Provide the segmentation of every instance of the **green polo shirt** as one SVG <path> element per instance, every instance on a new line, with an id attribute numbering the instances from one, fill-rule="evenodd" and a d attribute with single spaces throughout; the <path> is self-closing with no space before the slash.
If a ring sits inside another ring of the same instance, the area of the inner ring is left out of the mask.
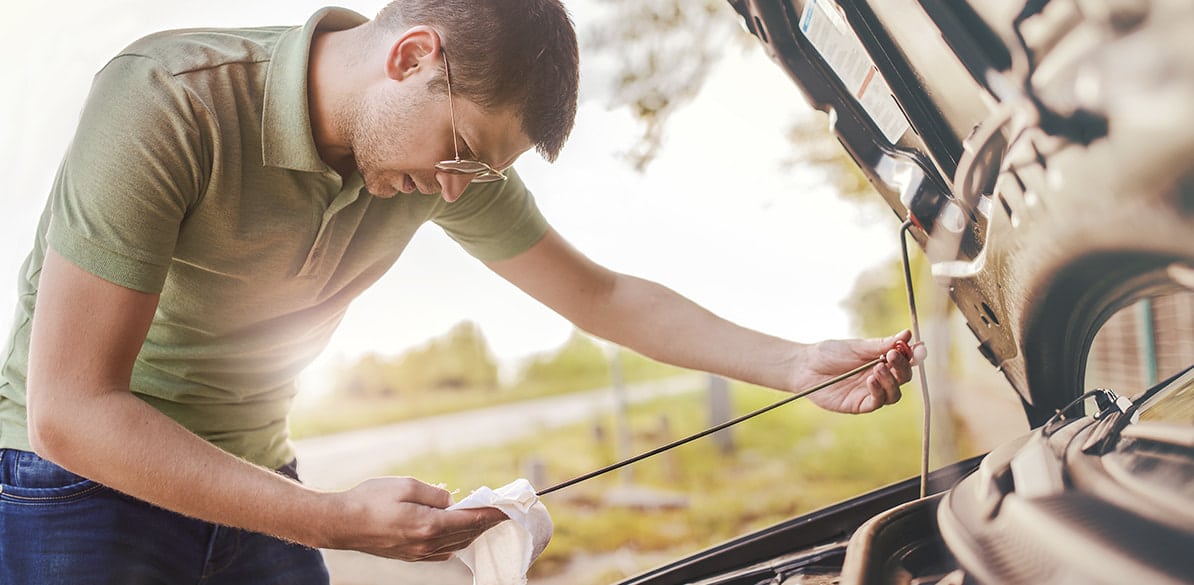
<path id="1" fill-rule="evenodd" d="M 346 29 L 366 22 L 363 16 L 340 9 L 323 9 L 301 27 L 170 31 L 140 39 L 108 63 L 96 76 L 73 141 L 60 168 L 28 259 L 22 268 L 16 316 L 0 373 L 0 448 L 28 449 L 25 402 L 30 327 L 44 252 L 50 248 L 95 275 L 130 289 L 161 294 L 160 303 L 132 374 L 131 391 L 190 430 L 227 451 L 267 467 L 280 467 L 293 457 L 286 426 L 297 374 L 322 350 L 352 300 L 387 271 L 423 222 L 436 222 L 469 253 L 482 260 L 504 259 L 523 252 L 544 235 L 546 224 L 516 172 L 507 182 L 473 185 L 453 204 L 420 193 L 379 199 L 365 191 L 359 174 L 344 180 L 319 159 L 306 106 L 309 45 L 314 31 Z"/>

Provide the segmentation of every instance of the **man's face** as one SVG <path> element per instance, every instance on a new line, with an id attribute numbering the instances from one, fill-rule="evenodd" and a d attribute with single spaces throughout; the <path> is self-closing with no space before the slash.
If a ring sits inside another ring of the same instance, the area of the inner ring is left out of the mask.
<path id="1" fill-rule="evenodd" d="M 389 197 L 402 193 L 440 194 L 447 202 L 455 201 L 471 181 L 471 176 L 445 173 L 435 170 L 435 163 L 455 158 L 451 115 L 455 113 L 456 142 L 460 157 L 481 160 L 498 169 L 508 168 L 518 156 L 530 148 L 531 142 L 522 132 L 518 118 L 509 111 L 486 112 L 468 100 L 455 95 L 451 111 L 446 94 L 429 92 L 423 75 L 398 83 L 387 84 L 364 98 L 358 108 L 351 135 L 353 155 L 368 191 L 376 196 Z"/>

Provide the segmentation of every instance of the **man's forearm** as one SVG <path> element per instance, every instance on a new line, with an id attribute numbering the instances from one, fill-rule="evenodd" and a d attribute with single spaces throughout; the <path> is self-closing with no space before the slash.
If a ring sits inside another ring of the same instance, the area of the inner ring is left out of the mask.
<path id="1" fill-rule="evenodd" d="M 583 314 L 588 317 L 576 321 L 582 328 L 658 360 L 681 366 L 710 372 L 780 390 L 800 391 L 874 360 L 874 366 L 813 395 L 810 399 L 821 407 L 837 412 L 856 413 L 868 412 L 900 400 L 900 385 L 911 378 L 911 357 L 895 350 L 897 340 L 907 344 L 912 334 L 905 330 L 889 338 L 828 340 L 809 345 L 788 341 L 739 326 L 717 316 L 661 285 L 629 276 L 617 275 Z"/>
<path id="2" fill-rule="evenodd" d="M 675 292 L 657 283 L 612 271 L 590 260 L 566 242 L 555 230 L 549 229 L 540 240 L 528 250 L 512 258 L 486 263 L 492 270 L 588 332 L 667 363 L 710 372 L 779 389 L 793 388 L 792 371 L 803 371 L 807 346 L 746 329 L 715 315 Z"/>
<path id="3" fill-rule="evenodd" d="M 29 368 L 26 392 L 29 435 L 32 446 L 42 456 L 66 468 L 142 500 L 193 517 L 309 543 L 313 535 L 308 526 L 319 522 L 324 513 L 319 507 L 328 499 L 268 470 L 258 468 L 210 445 L 128 391 L 133 367 L 157 307 L 158 296 L 115 285 L 85 271 L 50 249 L 44 262 L 30 339 Z"/>
<path id="4" fill-rule="evenodd" d="M 577 324 L 587 331 L 660 361 L 683 367 L 705 371 L 773 388 L 790 389 L 793 382 L 789 376 L 800 364 L 806 346 L 742 327 L 716 315 L 677 293 L 657 283 L 631 276 L 618 274 L 603 302 L 597 302 Z"/>
<path id="5" fill-rule="evenodd" d="M 104 392 L 79 393 L 65 399 L 36 404 L 30 419 L 31 442 L 38 453 L 70 470 L 132 496 L 170 510 L 207 521 L 264 533 L 318 547 L 333 498 L 305 487 L 271 471 L 250 464 L 211 445 L 123 389 Z"/>
<path id="6" fill-rule="evenodd" d="M 208 443 L 134 396 L 128 389 L 133 369 L 156 309 L 158 296 L 118 286 L 88 273 L 50 250 L 43 267 L 31 338 L 26 398 L 31 446 L 44 457 L 71 470 L 150 503 L 203 520 L 269 534 L 320 548 L 346 548 L 404 560 L 442 560 L 506 517 L 497 509 L 444 511 L 451 501 L 447 491 L 410 478 L 375 478 L 343 492 L 322 493 L 304 487 L 269 470 L 256 467 Z"/>

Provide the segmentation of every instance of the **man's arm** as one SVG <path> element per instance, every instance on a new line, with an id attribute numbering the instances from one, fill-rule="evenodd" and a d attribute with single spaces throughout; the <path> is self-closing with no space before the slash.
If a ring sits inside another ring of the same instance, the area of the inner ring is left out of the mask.
<path id="1" fill-rule="evenodd" d="M 271 471 L 250 464 L 211 445 L 134 396 L 129 389 L 132 368 L 156 310 L 158 296 L 120 287 L 86 272 L 50 250 L 42 270 L 31 338 L 28 390 L 29 430 L 33 448 L 42 456 L 84 476 L 148 502 L 195 518 L 261 532 L 316 547 L 353 549 L 405 560 L 442 560 L 506 517 L 495 509 L 444 511 L 450 498 L 444 490 L 407 478 L 381 478 L 368 481 L 349 491 L 332 493 L 312 490 Z"/>
<path id="2" fill-rule="evenodd" d="M 586 331 L 660 361 L 778 389 L 797 391 L 883 355 L 888 360 L 865 373 L 812 396 L 823 407 L 842 412 L 866 412 L 900 399 L 899 385 L 911 378 L 911 363 L 893 348 L 896 339 L 909 340 L 907 331 L 886 339 L 827 341 L 815 344 L 796 343 L 738 326 L 712 313 L 671 290 L 656 283 L 608 270 L 582 255 L 551 228 L 541 240 L 525 252 L 511 259 L 487 263 L 491 269 Z"/>

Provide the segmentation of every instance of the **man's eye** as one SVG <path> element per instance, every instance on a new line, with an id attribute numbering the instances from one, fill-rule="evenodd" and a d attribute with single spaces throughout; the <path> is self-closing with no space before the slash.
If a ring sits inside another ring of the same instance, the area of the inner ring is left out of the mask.
<path id="1" fill-rule="evenodd" d="M 475 154 L 470 147 L 466 144 L 461 144 L 460 154 L 461 158 L 476 160 L 477 158 Z"/>

